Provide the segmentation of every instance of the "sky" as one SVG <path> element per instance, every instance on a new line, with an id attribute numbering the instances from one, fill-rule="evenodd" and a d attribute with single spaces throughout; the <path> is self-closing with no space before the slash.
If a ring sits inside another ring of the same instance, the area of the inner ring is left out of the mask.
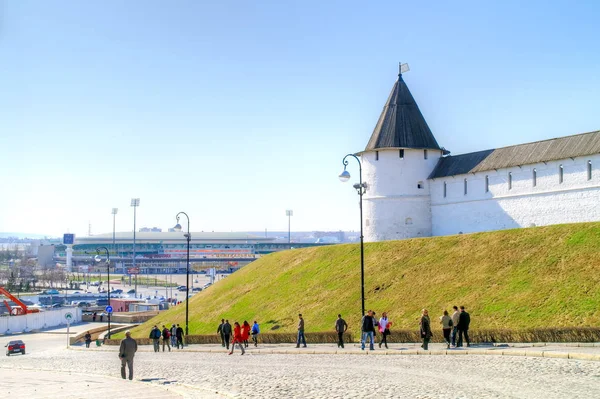
<path id="1" fill-rule="evenodd" d="M 189 214 L 191 231 L 238 231 L 287 230 L 286 209 L 293 209 L 292 231 L 359 230 L 358 197 L 351 184 L 339 182 L 343 156 L 364 149 L 397 76 L 398 62 L 408 62 L 411 70 L 403 76 L 439 144 L 457 154 L 592 131 L 600 129 L 600 43 L 597 25 L 600 3 L 595 1 L 433 1 L 429 2 L 299 1 L 58 1 L 0 0 L 0 232 L 22 232 L 58 235 L 68 232 L 82 235 L 112 232 L 111 208 L 118 208 L 116 231 L 133 230 L 132 198 L 140 198 L 136 226 L 171 228 L 179 211 Z M 349 164 L 350 174 L 358 175 L 357 164 Z"/>

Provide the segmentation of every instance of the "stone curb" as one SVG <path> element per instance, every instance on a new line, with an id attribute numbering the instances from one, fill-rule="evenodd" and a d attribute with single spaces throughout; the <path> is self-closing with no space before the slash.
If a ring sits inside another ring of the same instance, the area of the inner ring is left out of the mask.
<path id="1" fill-rule="evenodd" d="M 398 350 L 361 351 L 353 350 L 346 351 L 338 350 L 333 351 L 317 350 L 270 349 L 256 349 L 249 352 L 255 354 L 303 355 L 359 355 L 380 356 L 385 355 L 400 356 L 404 355 L 409 356 L 456 356 L 467 355 L 502 356 L 529 357 L 539 357 L 565 359 L 593 361 L 600 361 L 600 354 L 578 353 L 547 351 L 498 350 L 473 349 L 467 350 L 431 350 L 427 351 L 414 349 Z M 200 348 L 186 349 L 180 350 L 181 352 L 204 353 L 228 353 L 224 350 L 211 348 L 204 349 Z M 102 348 L 94 348 L 94 351 L 110 352 L 114 352 L 114 349 L 106 349 Z M 70 347 L 69 350 L 84 351 L 88 349 L 82 347 Z M 153 351 L 147 351 L 149 354 Z"/>

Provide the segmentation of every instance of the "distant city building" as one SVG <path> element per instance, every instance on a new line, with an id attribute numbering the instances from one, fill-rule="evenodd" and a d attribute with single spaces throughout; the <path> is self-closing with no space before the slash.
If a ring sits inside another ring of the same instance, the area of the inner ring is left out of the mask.
<path id="1" fill-rule="evenodd" d="M 162 229 L 157 227 L 147 228 L 149 227 L 143 227 L 139 229 L 139 232 L 162 232 Z"/>
<path id="2" fill-rule="evenodd" d="M 363 168 L 363 178 L 367 185 L 364 201 L 365 241 L 377 241 L 478 232 L 514 228 L 600 220 L 600 139 L 600 131 L 453 156 L 437 142 L 400 74 L 391 92 L 366 148 L 359 153 Z"/>

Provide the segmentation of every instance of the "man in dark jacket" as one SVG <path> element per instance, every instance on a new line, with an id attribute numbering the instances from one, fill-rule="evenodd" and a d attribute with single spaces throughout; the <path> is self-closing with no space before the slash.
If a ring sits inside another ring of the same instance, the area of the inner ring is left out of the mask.
<path id="1" fill-rule="evenodd" d="M 229 349 L 229 344 L 232 331 L 232 327 L 228 320 L 225 320 L 225 322 L 223 325 L 221 330 L 226 348 Z"/>
<path id="2" fill-rule="evenodd" d="M 370 345 L 370 350 L 374 350 L 374 334 L 375 324 L 373 316 L 372 317 L 373 313 L 370 309 L 361 321 L 361 329 L 362 333 L 361 342 L 361 349 L 364 351 L 367 338 L 371 339 L 369 340 Z"/>
<path id="3" fill-rule="evenodd" d="M 225 347 L 225 340 L 223 331 L 223 327 L 225 323 L 224 318 L 223 320 L 222 318 L 221 323 L 218 327 L 217 332 L 217 334 L 220 334 L 221 339 L 222 343 L 222 347 Z"/>
<path id="4" fill-rule="evenodd" d="M 336 331 L 338 335 L 338 347 L 344 348 L 344 341 L 343 336 L 346 331 L 347 331 L 348 327 L 347 322 L 342 318 L 341 314 L 338 314 L 338 319 L 336 320 L 335 327 Z"/>
<path id="5" fill-rule="evenodd" d="M 460 310 L 459 319 L 457 327 L 458 332 L 459 336 L 458 341 L 456 347 L 463 347 L 463 334 L 468 347 L 470 347 L 470 342 L 469 338 L 468 333 L 470 322 L 470 315 L 465 310 L 465 306 L 460 306 Z"/>
<path id="6" fill-rule="evenodd" d="M 149 335 L 149 338 L 153 340 L 154 351 L 159 353 L 160 349 L 160 344 L 161 332 L 156 325 L 152 328 L 152 329 Z"/>
<path id="7" fill-rule="evenodd" d="M 183 338 L 184 332 L 182 327 L 178 324 L 177 325 L 176 332 L 177 344 L 177 348 L 180 349 L 180 344 L 182 350 L 184 346 L 183 343 Z"/>
<path id="8" fill-rule="evenodd" d="M 126 331 L 126 338 L 121 341 L 119 351 L 119 357 L 121 361 L 121 375 L 123 379 L 126 379 L 126 366 L 128 367 L 129 373 L 129 380 L 133 380 L 133 361 L 135 353 L 137 350 L 137 344 L 135 340 L 131 338 L 131 334 L 130 331 Z"/>

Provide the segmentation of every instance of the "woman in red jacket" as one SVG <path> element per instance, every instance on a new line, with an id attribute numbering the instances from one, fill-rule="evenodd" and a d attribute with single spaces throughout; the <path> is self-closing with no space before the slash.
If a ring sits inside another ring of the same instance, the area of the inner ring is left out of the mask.
<path id="1" fill-rule="evenodd" d="M 230 356 L 233 352 L 235 347 L 236 342 L 238 344 L 242 352 L 241 354 L 244 355 L 245 351 L 244 347 L 242 344 L 243 339 L 242 334 L 242 330 L 240 324 L 237 322 L 235 322 L 234 325 L 233 338 L 231 350 L 229 353 Z"/>
<path id="2" fill-rule="evenodd" d="M 244 321 L 242 326 L 242 330 L 241 335 L 242 333 L 242 339 L 246 348 L 248 347 L 248 339 L 249 341 L 251 327 L 247 321 Z"/>

